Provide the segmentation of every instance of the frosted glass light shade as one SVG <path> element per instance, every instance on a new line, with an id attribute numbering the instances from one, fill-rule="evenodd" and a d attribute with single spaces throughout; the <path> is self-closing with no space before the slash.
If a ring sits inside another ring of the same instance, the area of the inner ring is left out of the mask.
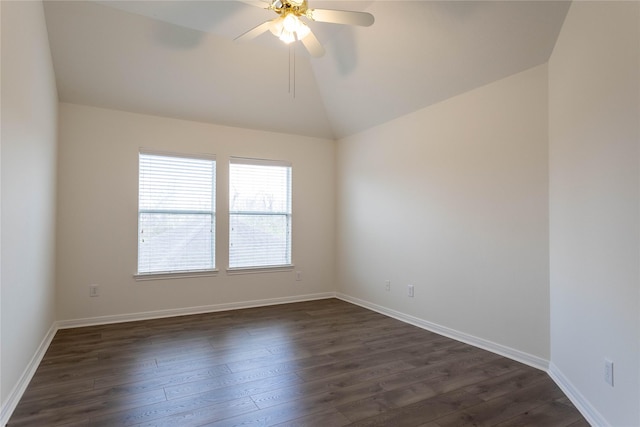
<path id="1" fill-rule="evenodd" d="M 286 14 L 273 21 L 270 30 L 273 34 L 286 44 L 289 44 L 297 40 L 301 40 L 310 34 L 311 30 L 306 24 L 299 19 L 299 17 L 292 13 L 286 13 Z"/>

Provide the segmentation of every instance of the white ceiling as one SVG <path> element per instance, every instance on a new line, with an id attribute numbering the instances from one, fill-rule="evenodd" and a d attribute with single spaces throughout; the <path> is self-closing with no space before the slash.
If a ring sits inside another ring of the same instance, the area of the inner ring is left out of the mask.
<path id="1" fill-rule="evenodd" d="M 567 1 L 334 1 L 310 0 L 310 7 L 366 11 L 377 18 L 373 26 L 364 28 L 312 22 L 310 26 L 328 52 L 323 58 L 310 58 L 301 46 L 295 47 L 295 73 L 290 73 L 290 49 L 268 32 L 249 43 L 237 43 L 232 40 L 247 30 L 272 17 L 273 13 L 235 1 L 45 1 L 45 12 L 60 101 L 264 130 L 330 138 L 344 137 L 504 77 L 547 62 L 569 6 Z M 289 88 L 295 77 L 295 98 Z"/>

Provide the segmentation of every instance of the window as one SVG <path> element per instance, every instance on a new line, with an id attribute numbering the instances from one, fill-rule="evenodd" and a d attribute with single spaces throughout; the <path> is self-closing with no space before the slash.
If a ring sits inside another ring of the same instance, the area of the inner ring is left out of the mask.
<path id="1" fill-rule="evenodd" d="M 167 155 L 150 152 L 140 152 L 139 159 L 138 250 L 138 274 L 145 274 L 213 270 L 215 266 L 215 187 L 216 163 L 213 157 L 190 157 L 178 155 Z"/>
<path id="2" fill-rule="evenodd" d="M 239 268 L 287 266 L 291 264 L 291 167 L 290 163 L 253 159 L 231 158 L 230 165 L 229 206 L 230 218 L 229 268 Z"/>

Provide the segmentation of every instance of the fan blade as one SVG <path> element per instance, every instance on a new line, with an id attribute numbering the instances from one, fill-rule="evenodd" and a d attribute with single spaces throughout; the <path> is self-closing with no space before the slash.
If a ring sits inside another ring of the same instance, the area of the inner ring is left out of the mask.
<path id="1" fill-rule="evenodd" d="M 264 9 L 270 9 L 271 5 L 271 2 L 259 0 L 236 0 L 238 1 L 248 5 Z"/>
<path id="2" fill-rule="evenodd" d="M 323 9 L 309 9 L 306 14 L 309 19 L 320 22 L 355 25 L 362 26 L 371 26 L 374 22 L 374 15 L 365 12 L 347 11 Z"/>
<path id="3" fill-rule="evenodd" d="M 273 20 L 269 20 L 259 25 L 237 37 L 233 40 L 243 42 L 251 40 L 262 34 L 270 29 L 273 22 Z"/>
<path id="4" fill-rule="evenodd" d="M 325 50 L 313 33 L 314 32 L 310 32 L 307 36 L 300 40 L 303 44 L 309 53 L 314 57 L 321 57 L 325 54 Z"/>

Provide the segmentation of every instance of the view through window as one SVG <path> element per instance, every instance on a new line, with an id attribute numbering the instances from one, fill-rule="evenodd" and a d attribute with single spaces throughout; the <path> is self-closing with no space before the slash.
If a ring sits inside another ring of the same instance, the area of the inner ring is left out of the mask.
<path id="1" fill-rule="evenodd" d="M 232 158 L 230 162 L 229 205 L 230 222 L 229 233 L 229 268 L 235 268 L 285 266 L 291 264 L 291 164 L 284 162 L 254 159 Z"/>
<path id="2" fill-rule="evenodd" d="M 215 268 L 215 189 L 216 163 L 214 157 L 190 157 L 178 155 L 167 155 L 150 152 L 140 152 L 139 159 L 138 250 L 138 274 L 211 270 Z"/>

